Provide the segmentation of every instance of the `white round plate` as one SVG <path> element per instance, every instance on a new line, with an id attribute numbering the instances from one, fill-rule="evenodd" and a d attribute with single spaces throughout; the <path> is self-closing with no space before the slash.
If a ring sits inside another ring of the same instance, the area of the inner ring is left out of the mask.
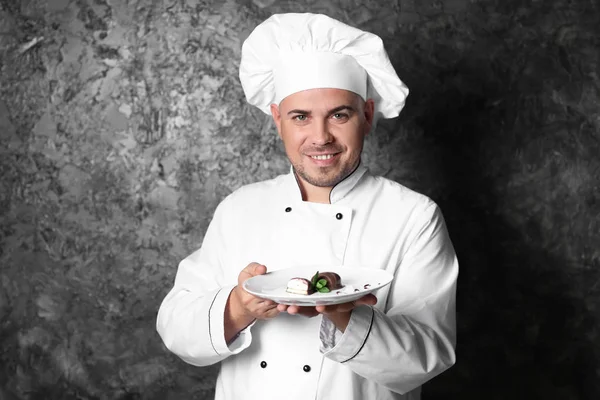
<path id="1" fill-rule="evenodd" d="M 328 305 L 343 303 L 353 301 L 392 282 L 393 276 L 385 270 L 366 268 L 335 266 L 318 266 L 316 267 L 297 267 L 268 272 L 264 275 L 255 276 L 245 281 L 243 287 L 247 292 L 261 298 L 268 299 L 280 304 L 305 306 Z M 311 279 L 317 271 L 322 272 L 334 272 L 339 274 L 343 288 L 327 293 L 316 293 L 309 295 L 294 294 L 286 292 L 287 283 L 291 279 L 297 277 Z"/>

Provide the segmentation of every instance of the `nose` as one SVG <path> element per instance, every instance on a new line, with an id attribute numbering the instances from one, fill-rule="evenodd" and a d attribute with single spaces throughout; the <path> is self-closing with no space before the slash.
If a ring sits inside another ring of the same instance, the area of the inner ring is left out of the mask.
<path id="1" fill-rule="evenodd" d="M 311 136 L 312 144 L 315 145 L 325 145 L 331 143 L 333 140 L 333 136 L 331 135 L 327 121 L 319 120 L 313 124 L 313 131 Z"/>

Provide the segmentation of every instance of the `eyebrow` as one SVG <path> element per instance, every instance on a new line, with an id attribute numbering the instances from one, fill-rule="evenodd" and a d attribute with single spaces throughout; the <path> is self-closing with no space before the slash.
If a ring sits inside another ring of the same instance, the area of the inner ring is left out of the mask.
<path id="1" fill-rule="evenodd" d="M 352 113 L 353 112 L 355 112 L 355 110 L 352 106 L 348 105 L 342 105 L 328 111 L 327 113 L 328 115 L 336 113 L 343 110 L 347 110 Z M 308 115 L 312 113 L 309 111 L 299 109 L 295 109 L 288 112 L 287 115 L 297 114 Z"/>

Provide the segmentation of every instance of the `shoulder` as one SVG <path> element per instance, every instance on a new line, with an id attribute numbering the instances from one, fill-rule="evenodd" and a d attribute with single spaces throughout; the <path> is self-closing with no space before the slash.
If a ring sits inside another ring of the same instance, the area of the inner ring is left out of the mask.
<path id="1" fill-rule="evenodd" d="M 426 195 L 409 188 L 401 183 L 397 182 L 381 176 L 368 175 L 365 180 L 366 187 L 369 193 L 377 195 L 377 201 L 388 207 L 401 207 L 404 209 L 411 209 L 420 212 L 428 212 L 433 214 L 438 207 L 436 203 L 431 198 Z"/>
<path id="2" fill-rule="evenodd" d="M 378 217 L 388 222 L 389 226 L 395 226 L 404 231 L 408 232 L 406 237 L 408 242 L 412 242 L 418 237 L 424 235 L 432 236 L 437 232 L 445 230 L 445 221 L 441 210 L 437 203 L 428 196 L 407 187 L 399 183 L 383 177 L 373 177 L 371 184 L 374 188 L 379 188 L 379 194 L 377 198 L 378 209 L 377 213 Z"/>
<path id="3" fill-rule="evenodd" d="M 259 202 L 263 202 L 267 199 L 277 196 L 283 189 L 287 175 L 283 174 L 274 178 L 249 184 L 240 187 L 224 198 L 221 203 L 224 207 L 238 207 L 243 206 L 247 207 Z"/>

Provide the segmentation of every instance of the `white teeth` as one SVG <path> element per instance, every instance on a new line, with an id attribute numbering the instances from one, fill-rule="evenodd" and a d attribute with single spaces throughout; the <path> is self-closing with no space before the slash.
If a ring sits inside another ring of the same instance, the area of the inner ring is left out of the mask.
<path id="1" fill-rule="evenodd" d="M 325 160 L 333 158 L 334 155 L 333 154 L 329 154 L 327 155 L 323 155 L 311 156 L 311 158 L 318 160 Z"/>

